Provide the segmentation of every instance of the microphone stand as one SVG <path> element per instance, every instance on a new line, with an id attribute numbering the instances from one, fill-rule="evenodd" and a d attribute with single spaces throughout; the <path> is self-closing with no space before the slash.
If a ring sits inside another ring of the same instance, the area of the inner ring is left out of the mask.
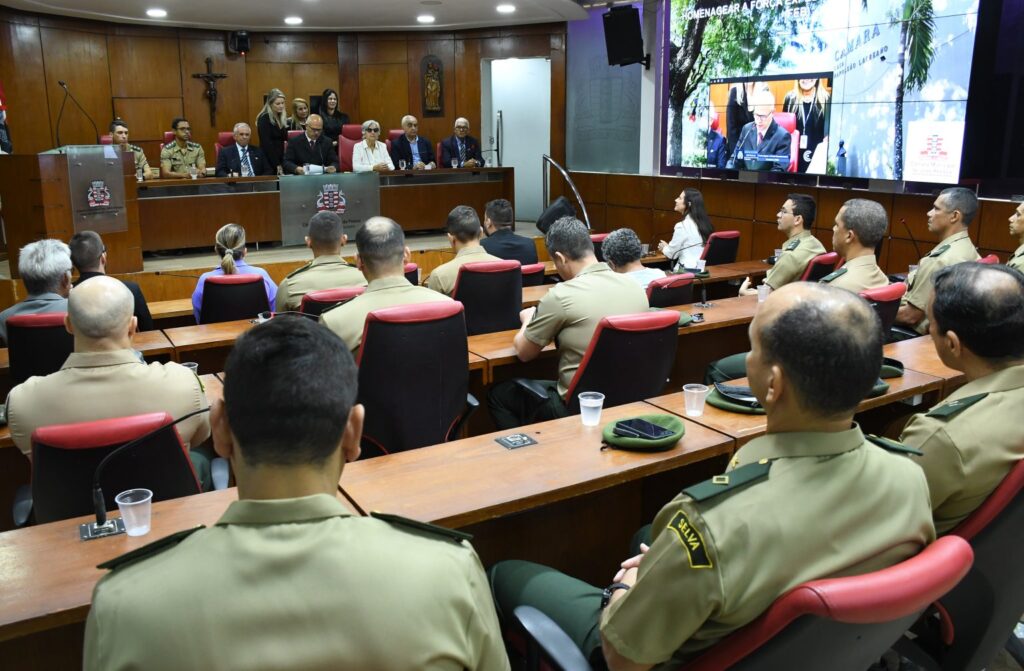
<path id="1" fill-rule="evenodd" d="M 695 303 L 694 305 L 702 309 L 713 307 L 714 304 L 707 301 L 707 293 L 706 286 L 702 279 L 695 275 L 694 278 L 700 284 L 701 290 L 701 298 L 700 302 Z"/>
<path id="2" fill-rule="evenodd" d="M 59 127 L 61 118 L 67 98 L 69 97 L 85 116 L 92 126 L 94 131 L 95 144 L 100 144 L 100 136 L 97 125 L 90 115 L 71 93 L 65 81 L 59 79 L 58 83 L 64 89 L 65 94 L 58 117 L 57 128 L 57 140 L 58 146 L 63 146 L 60 144 Z"/>

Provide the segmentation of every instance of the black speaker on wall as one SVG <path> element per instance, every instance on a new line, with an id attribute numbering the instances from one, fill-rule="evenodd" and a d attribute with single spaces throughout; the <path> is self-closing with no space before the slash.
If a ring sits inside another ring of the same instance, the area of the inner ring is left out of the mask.
<path id="1" fill-rule="evenodd" d="M 612 8 L 603 15 L 604 30 L 608 61 L 609 65 L 616 65 L 620 66 L 638 63 L 642 63 L 649 69 L 650 59 L 644 52 L 639 9 L 631 6 L 620 6 Z"/>
<path id="2" fill-rule="evenodd" d="M 229 33 L 228 40 L 228 50 L 233 53 L 238 53 L 244 56 L 250 51 L 250 39 L 247 31 L 234 31 Z"/>

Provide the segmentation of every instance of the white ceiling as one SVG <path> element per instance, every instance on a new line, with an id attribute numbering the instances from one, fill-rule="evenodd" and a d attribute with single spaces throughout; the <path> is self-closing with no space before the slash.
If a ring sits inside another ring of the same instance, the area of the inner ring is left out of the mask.
<path id="1" fill-rule="evenodd" d="M 586 19 L 586 13 L 575 0 L 215 0 L 204 2 L 193 0 L 3 0 L 3 4 L 25 11 L 123 23 L 218 29 L 245 29 L 253 31 L 314 30 L 336 31 L 460 29 Z M 165 19 L 152 19 L 146 16 L 146 9 L 159 8 L 168 11 Z M 417 14 L 433 14 L 437 20 L 429 25 L 417 23 Z M 516 11 L 510 14 L 499 14 L 495 8 L 502 3 L 515 5 Z M 284 23 L 285 16 L 300 16 L 303 20 L 302 26 L 289 26 Z"/>

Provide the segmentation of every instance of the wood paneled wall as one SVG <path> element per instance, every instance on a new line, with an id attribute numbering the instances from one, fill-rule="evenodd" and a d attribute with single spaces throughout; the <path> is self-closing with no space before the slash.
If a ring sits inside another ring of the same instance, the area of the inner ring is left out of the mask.
<path id="1" fill-rule="evenodd" d="M 158 164 L 159 146 L 172 118 L 181 114 L 190 120 L 194 139 L 205 146 L 210 164 L 217 132 L 229 130 L 239 120 L 253 124 L 269 88 L 281 88 L 289 98 L 318 95 L 327 87 L 339 91 L 341 109 L 355 122 L 374 118 L 387 129 L 400 127 L 400 118 L 409 112 L 419 117 L 421 134 L 435 143 L 451 134 L 456 117 L 467 116 L 477 136 L 481 125 L 480 59 L 518 57 L 544 57 L 552 59 L 552 155 L 564 162 L 565 76 L 565 24 L 547 24 L 507 28 L 441 32 L 365 33 L 251 33 L 251 51 L 244 57 L 227 53 L 225 32 L 123 25 L 25 13 L 0 7 L 0 75 L 8 100 L 9 121 L 16 153 L 36 153 L 56 146 L 55 126 L 64 92 L 56 82 L 63 79 L 105 135 L 108 122 L 117 115 L 130 122 L 130 139 L 143 148 L 152 165 Z M 424 55 L 438 56 L 444 65 L 444 116 L 428 118 L 422 113 L 420 63 Z M 61 144 L 92 143 L 94 131 L 82 113 L 69 101 L 61 125 Z M 212 56 L 214 71 L 229 75 L 218 83 L 217 128 L 211 126 L 204 83 L 191 75 L 206 71 L 205 59 Z"/>

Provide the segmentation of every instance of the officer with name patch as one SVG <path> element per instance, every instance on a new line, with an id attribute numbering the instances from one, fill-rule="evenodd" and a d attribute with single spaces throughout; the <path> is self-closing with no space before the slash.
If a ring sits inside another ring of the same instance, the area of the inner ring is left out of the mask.
<path id="1" fill-rule="evenodd" d="M 778 230 L 787 236 L 787 241 L 783 245 L 781 254 L 776 260 L 763 282 L 773 290 L 799 279 L 812 259 L 826 251 L 823 245 L 811 232 L 816 213 L 816 205 L 813 198 L 804 194 L 790 194 L 778 212 L 777 219 Z M 739 290 L 739 296 L 756 295 L 757 289 L 751 285 L 749 276 L 743 282 Z"/>
<path id="2" fill-rule="evenodd" d="M 142 149 L 136 145 L 132 144 L 128 142 L 129 129 L 127 122 L 119 118 L 112 121 L 109 127 L 113 144 L 120 147 L 122 151 L 130 151 L 133 155 L 136 173 L 141 170 L 143 179 L 148 180 L 153 178 L 153 172 Z"/>
<path id="3" fill-rule="evenodd" d="M 325 211 L 313 215 L 309 222 L 305 243 L 313 252 L 314 260 L 288 274 L 278 287 L 275 308 L 277 312 L 299 310 L 304 295 L 312 291 L 346 287 L 367 286 L 366 280 L 361 271 L 341 257 L 341 250 L 349 240 L 343 232 L 343 223 L 335 212 Z"/>
<path id="4" fill-rule="evenodd" d="M 191 177 L 189 169 L 194 167 L 197 171 L 198 176 L 204 176 L 206 168 L 204 150 L 200 144 L 191 141 L 191 128 L 188 120 L 178 116 L 172 121 L 171 128 L 175 134 L 174 140 L 162 147 L 160 157 L 161 177 L 186 178 Z"/>
<path id="5" fill-rule="evenodd" d="M 939 534 L 949 532 L 980 505 L 1024 455 L 1024 441 L 1016 419 L 1024 406 L 1024 276 L 1008 268 L 972 263 L 964 263 L 940 269 L 934 276 L 934 295 L 928 306 L 929 331 L 939 357 L 946 366 L 963 372 L 968 382 L 926 413 L 913 416 L 899 439 L 924 453 L 918 460 L 928 480 L 936 528 Z"/>
<path id="6" fill-rule="evenodd" d="M 878 265 L 874 251 L 885 235 L 888 225 L 887 216 L 883 206 L 867 199 L 850 199 L 843 204 L 836 216 L 833 228 L 833 250 L 845 260 L 842 267 L 823 277 L 820 282 L 856 293 L 888 285 L 890 281 Z"/>
<path id="7" fill-rule="evenodd" d="M 740 447 L 726 473 L 684 490 L 659 512 L 650 530 L 651 545 L 625 561 L 604 591 L 545 567 L 522 561 L 499 562 L 490 570 L 499 617 L 507 619 L 519 604 L 533 605 L 553 618 L 594 664 L 603 658 L 609 668 L 672 668 L 753 620 L 789 589 L 808 580 L 875 571 L 911 557 L 934 539 L 926 479 L 901 446 L 881 445 L 865 437 L 852 419 L 856 406 L 872 387 L 882 361 L 881 329 L 874 311 L 857 295 L 821 284 L 795 283 L 774 292 L 757 312 L 749 330 L 752 346 L 747 365 L 752 391 L 766 410 L 767 434 Z"/>
<path id="8" fill-rule="evenodd" d="M 1009 219 L 1009 231 L 1011 236 L 1016 237 L 1021 244 L 1014 252 L 1008 260 L 1006 265 L 1019 271 L 1024 273 L 1024 203 L 1020 203 L 1017 207 Z"/>

